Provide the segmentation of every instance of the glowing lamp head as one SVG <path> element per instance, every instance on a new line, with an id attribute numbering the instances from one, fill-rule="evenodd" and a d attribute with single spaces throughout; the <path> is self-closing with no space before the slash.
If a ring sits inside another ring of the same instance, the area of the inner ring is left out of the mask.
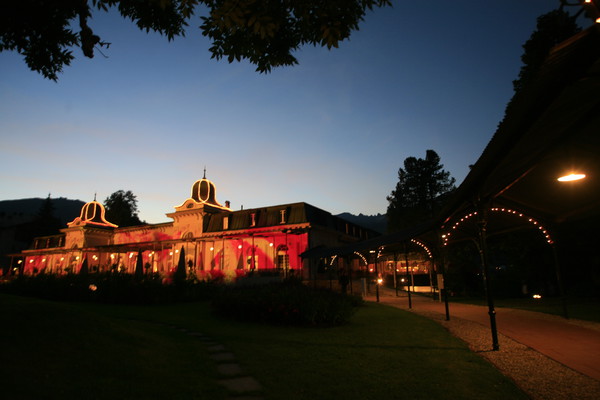
<path id="1" fill-rule="evenodd" d="M 580 173 L 570 173 L 570 174 L 562 176 L 556 179 L 560 182 L 568 182 L 581 180 L 587 177 L 585 176 L 587 175 Z"/>

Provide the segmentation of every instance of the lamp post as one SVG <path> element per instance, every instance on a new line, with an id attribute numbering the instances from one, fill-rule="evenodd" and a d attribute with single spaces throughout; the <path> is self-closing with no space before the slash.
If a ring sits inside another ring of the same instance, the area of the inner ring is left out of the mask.
<path id="1" fill-rule="evenodd" d="M 379 278 L 377 260 L 377 251 L 371 250 L 370 252 L 372 255 L 372 257 L 374 265 L 374 269 L 376 280 L 376 301 L 378 302 L 380 301 L 379 292 Z"/>
<path id="2" fill-rule="evenodd" d="M 477 224 L 479 236 L 479 250 L 483 273 L 485 290 L 488 306 L 488 312 L 490 319 L 490 323 L 493 345 L 493 350 L 495 351 L 499 350 L 499 346 L 496 323 L 496 315 L 493 298 L 491 291 L 490 276 L 488 254 L 486 241 L 487 221 L 487 207 L 481 207 L 478 213 L 477 212 L 478 220 Z"/>
<path id="3" fill-rule="evenodd" d="M 409 309 L 412 309 L 412 302 L 410 288 L 409 264 L 408 257 L 408 250 L 406 242 L 404 244 L 404 250 L 406 269 L 407 289 L 408 299 Z"/>

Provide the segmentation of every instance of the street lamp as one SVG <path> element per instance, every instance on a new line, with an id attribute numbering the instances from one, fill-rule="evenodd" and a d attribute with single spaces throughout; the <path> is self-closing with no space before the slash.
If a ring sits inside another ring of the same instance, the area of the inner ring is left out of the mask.
<path id="1" fill-rule="evenodd" d="M 557 181 L 562 182 L 569 182 L 581 180 L 587 177 L 586 176 L 586 175 L 582 173 L 570 173 L 570 174 L 562 176 L 558 178 L 557 177 Z"/>

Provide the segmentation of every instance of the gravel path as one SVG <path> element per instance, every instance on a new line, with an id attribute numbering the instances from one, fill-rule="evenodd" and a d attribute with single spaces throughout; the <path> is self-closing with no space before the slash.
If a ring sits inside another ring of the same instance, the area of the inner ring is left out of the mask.
<path id="1" fill-rule="evenodd" d="M 600 382 L 592 378 L 575 371 L 552 359 L 504 335 L 498 334 L 500 351 L 492 351 L 491 335 L 489 326 L 484 326 L 478 323 L 452 316 L 450 321 L 446 321 L 444 314 L 427 310 L 421 310 L 413 308 L 409 311 L 429 318 L 439 323 L 455 336 L 463 340 L 469 345 L 470 349 L 486 359 L 505 375 L 510 378 L 526 393 L 533 399 L 538 400 L 596 400 L 600 399 Z M 406 308 L 388 301 L 384 298 L 381 302 L 401 308 Z"/>
<path id="2" fill-rule="evenodd" d="M 488 360 L 505 375 L 512 379 L 517 385 L 533 399 L 548 400 L 578 399 L 585 400 L 598 400 L 600 396 L 600 382 L 577 372 L 549 358 L 542 354 L 499 333 L 500 351 L 491 351 L 491 340 L 490 329 L 477 323 L 458 318 L 452 318 L 448 321 L 441 315 L 436 313 L 413 311 L 422 314 L 440 323 L 454 335 L 467 343 L 472 350 Z"/>

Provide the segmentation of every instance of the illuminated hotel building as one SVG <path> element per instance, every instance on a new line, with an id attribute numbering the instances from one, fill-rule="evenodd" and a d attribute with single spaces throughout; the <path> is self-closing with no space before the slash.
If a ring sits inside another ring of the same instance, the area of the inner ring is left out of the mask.
<path id="1" fill-rule="evenodd" d="M 215 184 L 204 177 L 192 184 L 191 197 L 175 208 L 174 212 L 166 214 L 173 222 L 126 227 L 121 228 L 106 220 L 104 206 L 96 200 L 85 204 L 79 216 L 62 229 L 59 235 L 36 238 L 30 249 L 22 252 L 21 272 L 29 275 L 43 272 L 55 274 L 78 273 L 85 261 L 90 272 L 115 271 L 133 273 L 140 253 L 146 272 L 166 274 L 178 265 L 180 249 L 185 249 L 186 264 L 190 270 L 198 274 L 213 270 L 229 271 L 278 269 L 284 273 L 294 272 L 308 278 L 316 268 L 315 262 L 301 257 L 301 253 L 319 246 L 339 246 L 370 238 L 377 234 L 306 203 L 297 203 L 233 211 L 227 201 L 224 206 L 217 202 Z"/>

